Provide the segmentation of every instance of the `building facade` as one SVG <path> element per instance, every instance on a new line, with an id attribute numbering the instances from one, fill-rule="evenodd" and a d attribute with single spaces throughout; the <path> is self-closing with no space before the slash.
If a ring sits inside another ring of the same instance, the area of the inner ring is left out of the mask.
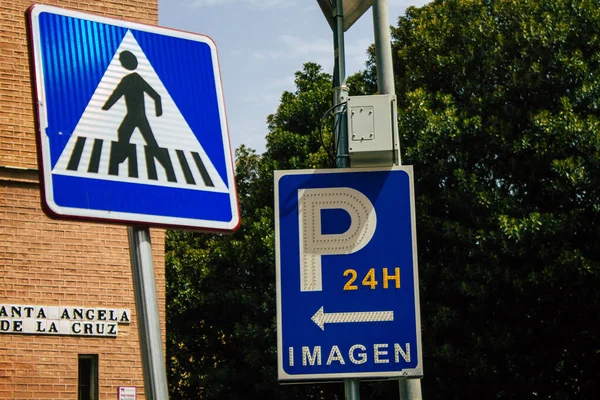
<path id="1" fill-rule="evenodd" d="M 0 25 L 0 399 L 144 399 L 143 375 L 126 226 L 51 219 L 42 211 L 38 170 L 36 127 L 34 113 L 27 33 L 26 12 L 33 3 L 23 0 L 1 2 Z M 39 1 L 61 7 L 149 24 L 156 24 L 158 19 L 157 0 L 69 0 L 65 1 Z M 164 229 L 151 229 L 158 301 L 164 342 L 165 316 Z"/>

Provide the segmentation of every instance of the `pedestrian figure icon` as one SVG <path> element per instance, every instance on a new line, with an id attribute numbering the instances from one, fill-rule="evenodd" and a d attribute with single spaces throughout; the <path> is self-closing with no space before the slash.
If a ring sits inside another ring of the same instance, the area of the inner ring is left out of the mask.
<path id="1" fill-rule="evenodd" d="M 136 127 L 138 127 L 147 144 L 151 146 L 159 147 L 157 143 L 147 119 L 145 110 L 144 93 L 147 93 L 155 102 L 155 111 L 157 117 L 162 115 L 162 105 L 160 95 L 137 73 L 134 72 L 124 77 L 107 100 L 102 109 L 109 110 L 120 98 L 124 96 L 126 101 L 127 113 L 118 131 L 118 139 L 119 143 L 128 143 Z M 139 64 L 134 54 L 126 50 L 120 53 L 119 59 L 123 67 L 128 70 L 135 70 Z"/>
<path id="2" fill-rule="evenodd" d="M 112 141 L 108 174 L 113 175 L 118 175 L 119 165 L 128 159 L 129 177 L 138 177 L 136 146 L 129 141 L 137 127 L 146 143 L 145 150 L 149 179 L 158 180 L 154 159 L 156 159 L 165 169 L 168 181 L 176 182 L 175 174 L 167 148 L 162 148 L 158 145 L 146 115 L 145 100 L 145 94 L 149 94 L 155 105 L 155 113 L 158 118 L 162 115 L 162 104 L 160 95 L 135 71 L 123 77 L 101 108 L 105 111 L 109 110 L 120 98 L 124 96 L 127 112 L 118 130 L 118 141 Z M 129 51 L 125 50 L 119 54 L 119 60 L 124 69 L 133 71 L 138 67 L 137 57 Z"/>

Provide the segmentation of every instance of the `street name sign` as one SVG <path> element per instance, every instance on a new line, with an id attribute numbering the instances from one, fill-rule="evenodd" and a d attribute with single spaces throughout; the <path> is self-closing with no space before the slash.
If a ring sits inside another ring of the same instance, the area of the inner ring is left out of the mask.
<path id="1" fill-rule="evenodd" d="M 216 47 L 213 41 L 206 36 L 103 17 L 45 5 L 33 5 L 28 12 L 30 43 L 35 83 L 41 179 L 44 208 L 51 216 L 170 226 L 212 231 L 231 232 L 239 226 L 240 218 Z"/>
<path id="2" fill-rule="evenodd" d="M 403 167 L 275 171 L 275 217 L 278 348 L 278 376 L 281 381 L 360 378 L 422 377 L 422 366 L 415 221 L 412 167 Z"/>

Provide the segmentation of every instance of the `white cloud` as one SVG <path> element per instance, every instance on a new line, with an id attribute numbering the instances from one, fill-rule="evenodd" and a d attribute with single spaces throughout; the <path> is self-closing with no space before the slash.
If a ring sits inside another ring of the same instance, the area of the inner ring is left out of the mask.
<path id="1" fill-rule="evenodd" d="M 279 49 L 267 51 L 255 51 L 251 54 L 255 59 L 273 61 L 273 60 L 305 58 L 308 61 L 307 57 L 312 57 L 333 52 L 332 45 L 327 39 L 316 39 L 312 41 L 308 41 L 296 36 L 287 35 L 283 35 L 277 38 L 277 42 L 280 43 Z"/>
<path id="2" fill-rule="evenodd" d="M 243 97 L 244 101 L 250 104 L 270 104 L 268 105 L 278 104 L 283 91 L 290 91 L 294 90 L 294 83 L 295 77 L 293 74 L 289 74 L 277 79 L 275 78 L 263 80 L 255 85 L 252 86 L 254 90 L 249 91 L 247 95 Z"/>
<path id="3" fill-rule="evenodd" d="M 286 61 L 315 62 L 325 67 L 332 63 L 333 55 L 333 49 L 331 41 L 322 38 L 310 40 L 307 40 L 298 36 L 287 35 L 283 35 L 277 38 L 278 47 L 267 51 L 259 50 L 252 52 L 252 57 L 256 60 L 263 62 L 279 62 Z"/>
<path id="4" fill-rule="evenodd" d="M 281 88 L 293 86 L 295 78 L 293 75 L 285 75 L 285 76 L 278 79 L 272 79 L 266 82 L 267 85 L 271 87 L 277 88 Z"/>
<path id="5" fill-rule="evenodd" d="M 287 35 L 282 35 L 276 40 L 281 44 L 277 50 L 263 51 L 254 51 L 252 55 L 256 60 L 263 61 L 297 60 L 303 62 L 315 62 L 321 65 L 326 72 L 330 72 L 333 67 L 333 45 L 332 41 L 324 38 L 319 38 L 311 40 L 307 40 L 299 36 Z M 367 49 L 372 43 L 372 39 L 363 38 L 345 42 L 345 52 L 346 68 L 348 73 L 353 73 L 363 69 L 367 56 Z"/>
<path id="6" fill-rule="evenodd" d="M 278 38 L 278 41 L 291 50 L 290 54 L 295 57 L 318 54 L 331 53 L 333 50 L 331 40 L 320 38 L 308 41 L 298 36 L 288 35 L 283 35 Z"/>
<path id="7" fill-rule="evenodd" d="M 252 57 L 258 60 L 264 60 L 271 61 L 280 59 L 285 58 L 290 58 L 288 54 L 286 52 L 282 51 L 255 51 L 252 53 Z"/>
<path id="8" fill-rule="evenodd" d="M 232 151 L 238 148 L 243 144 L 248 147 L 256 150 L 259 154 L 265 151 L 265 138 L 267 131 L 265 120 L 257 119 L 252 119 L 243 121 L 235 120 L 229 123 L 229 129 Z"/>
<path id="9" fill-rule="evenodd" d="M 218 6 L 226 4 L 231 3 L 236 0 L 193 0 L 185 2 L 189 5 L 197 7 L 205 7 Z"/>
<path id="10" fill-rule="evenodd" d="M 367 50 L 369 46 L 373 43 L 372 39 L 361 38 L 363 39 L 356 40 L 345 44 L 346 62 L 346 72 L 351 75 L 359 70 L 365 70 L 365 63 L 367 59 Z"/>
<path id="11" fill-rule="evenodd" d="M 216 7 L 234 3 L 238 4 L 244 4 L 256 8 L 266 9 L 271 8 L 280 8 L 289 6 L 295 2 L 294 0 L 187 0 L 186 4 L 190 6 L 199 8 L 208 7 Z"/>
<path id="12" fill-rule="evenodd" d="M 388 0 L 388 5 L 390 8 L 395 7 L 393 8 L 398 8 L 403 10 L 408 7 L 413 6 L 421 7 L 422 6 L 428 3 L 432 0 Z"/>

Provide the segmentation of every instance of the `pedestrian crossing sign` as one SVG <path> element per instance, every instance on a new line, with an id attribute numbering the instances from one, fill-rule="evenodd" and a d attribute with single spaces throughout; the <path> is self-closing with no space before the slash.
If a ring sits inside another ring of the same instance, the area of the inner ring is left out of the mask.
<path id="1" fill-rule="evenodd" d="M 60 218 L 80 218 L 178 227 L 211 231 L 232 232 L 239 226 L 240 218 L 216 47 L 207 36 L 108 18 L 45 5 L 33 5 L 28 13 L 31 54 L 35 81 L 40 167 L 44 208 L 52 216 Z"/>

